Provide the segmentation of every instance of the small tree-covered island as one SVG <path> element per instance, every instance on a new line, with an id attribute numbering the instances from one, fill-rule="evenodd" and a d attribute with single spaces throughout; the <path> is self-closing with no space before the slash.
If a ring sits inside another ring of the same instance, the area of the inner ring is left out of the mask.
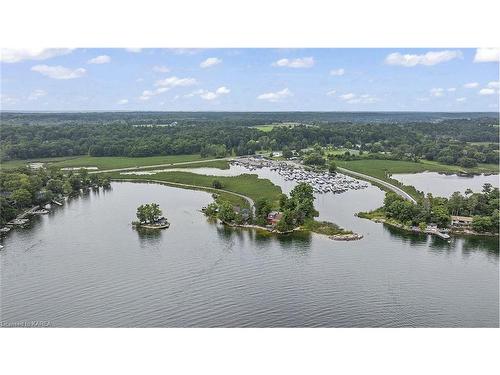
<path id="1" fill-rule="evenodd" d="M 362 236 L 343 229 L 333 223 L 314 220 L 318 216 L 318 212 L 314 207 L 314 198 L 313 189 L 308 183 L 299 183 L 291 192 L 289 196 L 283 193 L 280 197 L 278 210 L 274 208 L 273 202 L 263 198 L 258 199 L 254 204 L 254 214 L 248 209 L 233 205 L 229 202 L 216 197 L 216 201 L 201 210 L 209 217 L 219 219 L 224 225 L 242 227 L 255 228 L 278 234 L 286 234 L 295 231 L 307 231 L 327 235 L 332 239 L 339 240 L 354 240 L 361 239 Z"/>
<path id="2" fill-rule="evenodd" d="M 148 229 L 162 229 L 169 228 L 170 224 L 165 217 L 162 216 L 162 211 L 157 203 L 146 204 L 140 205 L 137 209 L 136 215 L 139 220 L 132 222 L 133 226 L 137 228 Z"/>

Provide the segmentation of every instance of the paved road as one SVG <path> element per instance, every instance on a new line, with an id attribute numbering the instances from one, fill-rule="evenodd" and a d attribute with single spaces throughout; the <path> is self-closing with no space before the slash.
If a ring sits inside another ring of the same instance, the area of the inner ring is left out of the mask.
<path id="1" fill-rule="evenodd" d="M 89 171 L 89 174 L 95 174 L 113 172 L 128 171 L 132 171 L 136 170 L 156 168 L 167 167 L 174 167 L 180 165 L 187 165 L 191 164 L 204 163 L 221 160 L 230 160 L 234 158 L 230 157 L 227 157 L 229 158 L 207 159 L 200 160 L 194 161 L 184 162 L 172 163 L 153 165 L 141 166 L 121 168 L 116 169 L 98 170 Z"/>
<path id="2" fill-rule="evenodd" d="M 255 208 L 254 201 L 250 198 L 241 194 L 226 190 L 194 185 L 165 181 L 161 180 L 147 179 L 143 180 L 131 179 L 117 179 L 113 181 L 121 182 L 120 181 L 141 183 L 139 182 L 153 182 L 170 186 L 176 186 L 184 188 L 191 188 L 199 190 L 203 190 L 212 192 L 217 193 L 223 192 L 231 194 L 242 198 L 246 200 L 249 204 L 252 210 L 253 215 L 255 215 Z"/>
<path id="3" fill-rule="evenodd" d="M 352 171 L 344 168 L 338 167 L 338 171 L 347 174 L 351 175 L 355 177 L 359 177 L 366 180 L 375 182 L 389 189 L 404 198 L 410 201 L 415 204 L 417 203 L 416 200 L 407 193 L 398 187 L 380 179 L 367 175 L 357 172 Z"/>

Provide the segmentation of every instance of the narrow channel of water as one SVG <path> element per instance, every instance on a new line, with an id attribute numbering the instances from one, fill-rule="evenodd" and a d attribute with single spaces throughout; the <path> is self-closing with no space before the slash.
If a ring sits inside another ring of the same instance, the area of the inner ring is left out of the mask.
<path id="1" fill-rule="evenodd" d="M 421 172 L 423 173 L 407 174 L 395 174 L 391 177 L 407 185 L 412 185 L 418 190 L 427 193 L 431 193 L 435 196 L 449 197 L 455 192 L 457 191 L 464 194 L 465 190 L 470 188 L 474 192 L 481 192 L 482 188 L 485 183 L 490 183 L 495 187 L 499 187 L 499 175 L 486 175 L 464 176 L 440 174 L 436 172 Z"/>

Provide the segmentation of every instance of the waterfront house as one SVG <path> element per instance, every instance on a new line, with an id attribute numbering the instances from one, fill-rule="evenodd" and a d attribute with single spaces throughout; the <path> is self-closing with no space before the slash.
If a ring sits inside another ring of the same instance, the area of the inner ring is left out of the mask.
<path id="1" fill-rule="evenodd" d="M 453 227 L 468 228 L 471 226 L 473 219 L 472 217 L 464 216 L 451 216 L 451 224 Z"/>
<path id="2" fill-rule="evenodd" d="M 281 212 L 276 211 L 272 211 L 268 214 L 267 219 L 267 221 L 269 225 L 276 225 L 281 219 L 283 215 Z"/>

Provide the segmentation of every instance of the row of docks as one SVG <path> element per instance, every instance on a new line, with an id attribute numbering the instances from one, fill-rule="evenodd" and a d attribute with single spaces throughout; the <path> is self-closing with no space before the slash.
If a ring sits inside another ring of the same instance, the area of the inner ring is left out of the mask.
<path id="1" fill-rule="evenodd" d="M 275 171 L 287 181 L 305 182 L 311 185 L 315 193 L 342 193 L 351 190 L 357 190 L 369 187 L 368 183 L 350 177 L 339 173 L 331 173 L 323 171 L 319 172 L 307 170 L 301 165 L 292 162 L 276 161 L 260 158 L 246 157 L 232 161 L 232 164 L 242 166 L 250 170 L 254 170 L 260 168 L 268 168 L 273 171 Z"/>

